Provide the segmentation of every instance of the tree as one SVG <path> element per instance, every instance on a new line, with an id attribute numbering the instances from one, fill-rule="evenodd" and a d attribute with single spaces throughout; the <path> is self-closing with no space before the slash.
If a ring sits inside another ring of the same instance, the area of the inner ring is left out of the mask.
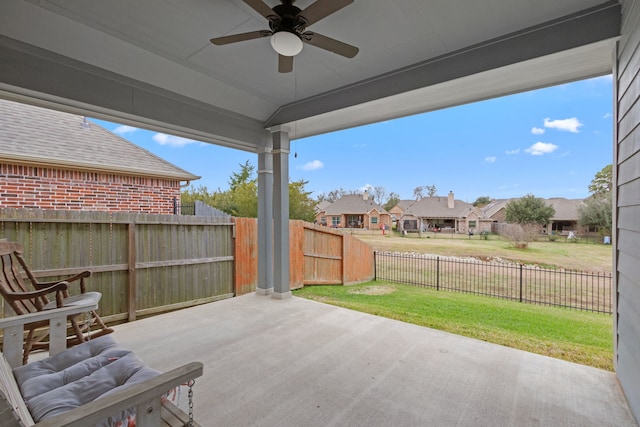
<path id="1" fill-rule="evenodd" d="M 305 190 L 305 186 L 309 181 L 300 180 L 289 183 L 289 217 L 292 219 L 300 219 L 309 222 L 313 222 L 315 218 L 317 202 L 311 198 L 311 192 Z"/>
<path id="2" fill-rule="evenodd" d="M 431 197 L 435 197 L 437 194 L 437 189 L 435 185 L 427 185 L 423 186 L 419 186 L 415 188 L 414 187 L 413 194 L 416 201 L 421 199 L 425 197 L 426 196 Z"/>
<path id="3" fill-rule="evenodd" d="M 476 207 L 482 207 L 486 206 L 491 203 L 492 200 L 491 197 L 487 196 L 480 196 L 474 201 L 473 206 Z"/>
<path id="4" fill-rule="evenodd" d="M 229 189 L 223 192 L 221 191 L 214 193 L 212 206 L 218 208 L 224 212 L 236 217 L 257 217 L 258 206 L 257 187 L 257 179 L 254 175 L 255 169 L 253 165 L 247 160 L 244 164 L 240 164 L 240 172 L 233 172 L 229 180 Z"/>
<path id="5" fill-rule="evenodd" d="M 597 228 L 602 235 L 611 235 L 613 210 L 611 192 L 612 188 L 613 174 L 612 164 L 609 164 L 596 174 L 588 188 L 591 194 L 578 209 L 579 218 L 579 222 L 584 226 Z"/>
<path id="6" fill-rule="evenodd" d="M 521 228 L 522 233 L 510 233 L 509 237 L 517 247 L 526 248 L 530 242 L 534 240 L 543 225 L 548 224 L 555 213 L 555 209 L 551 206 L 546 204 L 544 200 L 540 198 L 536 198 L 533 194 L 529 194 L 521 198 L 513 200 L 507 203 L 505 207 L 505 219 L 507 223 L 516 224 Z"/>
<path id="7" fill-rule="evenodd" d="M 386 202 L 383 207 L 384 207 L 384 209 L 388 211 L 398 204 L 400 201 L 400 197 L 397 193 L 393 192 L 391 192 Z"/>
<path id="8" fill-rule="evenodd" d="M 578 207 L 579 221 L 583 226 L 592 227 L 596 227 L 602 236 L 610 236 L 612 228 L 612 207 L 611 192 L 599 195 L 593 195 L 585 200 L 583 204 Z"/>
<path id="9" fill-rule="evenodd" d="M 251 181 L 253 174 L 255 170 L 254 166 L 250 164 L 249 160 L 247 160 L 244 165 L 240 165 L 241 169 L 240 172 L 233 172 L 229 180 L 228 184 L 231 191 L 235 191 L 238 187 L 247 183 Z"/>
<path id="10" fill-rule="evenodd" d="M 255 167 L 248 161 L 240 165 L 240 171 L 232 173 L 228 183 L 230 188 L 225 191 L 218 190 L 210 193 L 204 185 L 194 189 L 193 185 L 181 192 L 181 200 L 183 204 L 199 200 L 228 214 L 237 217 L 257 217 L 258 209 L 258 197 L 257 178 L 255 174 Z M 306 181 L 289 182 L 289 210 L 291 219 L 301 219 L 312 223 L 315 217 L 315 208 L 317 203 L 310 197 L 311 193 L 305 190 Z"/>
<path id="11" fill-rule="evenodd" d="M 247 181 L 238 183 L 233 191 L 231 188 L 225 195 L 227 196 L 225 209 L 221 209 L 233 216 L 238 217 L 256 218 L 258 213 L 258 204 L 257 179 L 247 179 Z M 221 197 L 222 200 L 226 199 Z"/>
<path id="12" fill-rule="evenodd" d="M 377 204 L 382 205 L 384 200 L 386 196 L 386 191 L 385 187 L 381 186 L 377 186 L 373 188 L 373 196 L 374 200 Z"/>
<path id="13" fill-rule="evenodd" d="M 320 193 L 317 197 L 317 202 L 323 201 L 327 201 L 332 203 L 343 197 L 347 195 L 358 195 L 362 196 L 364 192 L 367 193 L 370 199 L 374 200 L 377 203 L 381 204 L 381 200 L 384 200 L 385 195 L 386 191 L 384 187 L 376 187 L 366 186 L 365 188 L 359 189 L 346 190 L 342 188 L 332 190 L 327 193 Z"/>
<path id="14" fill-rule="evenodd" d="M 331 203 L 332 203 L 339 199 L 348 193 L 347 192 L 347 191 L 342 188 L 338 188 L 340 189 L 336 189 L 332 190 L 326 194 L 325 193 L 321 193 L 318 197 L 318 201 L 327 201 Z"/>
<path id="15" fill-rule="evenodd" d="M 196 188 L 195 186 L 191 185 L 185 189 L 181 193 L 181 203 L 184 204 L 194 203 L 197 199 L 213 207 L 213 195 L 209 191 L 206 186 L 200 185 Z"/>
<path id="16" fill-rule="evenodd" d="M 601 195 L 609 193 L 612 190 L 613 176 L 612 164 L 608 164 L 610 165 L 605 166 L 601 171 L 597 172 L 594 178 L 588 188 L 589 192 L 593 195 Z"/>
<path id="17" fill-rule="evenodd" d="M 424 197 L 424 193 L 425 187 L 423 186 L 419 186 L 415 188 L 414 187 L 413 194 L 416 201 L 420 200 Z"/>

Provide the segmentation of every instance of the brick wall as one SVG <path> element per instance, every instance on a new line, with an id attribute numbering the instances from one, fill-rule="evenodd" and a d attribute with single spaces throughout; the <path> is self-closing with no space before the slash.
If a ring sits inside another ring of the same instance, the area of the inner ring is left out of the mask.
<path id="1" fill-rule="evenodd" d="M 136 212 L 159 214 L 173 214 L 173 197 L 180 198 L 180 182 L 175 180 L 125 176 L 113 174 L 5 164 L 0 164 L 0 207 L 21 208 L 34 208 L 62 210 L 113 211 Z"/>

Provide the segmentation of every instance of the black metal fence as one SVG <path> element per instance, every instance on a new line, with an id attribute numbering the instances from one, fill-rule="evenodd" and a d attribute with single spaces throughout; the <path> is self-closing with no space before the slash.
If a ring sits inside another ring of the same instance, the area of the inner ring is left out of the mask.
<path id="1" fill-rule="evenodd" d="M 196 206 L 195 202 L 187 203 L 183 203 L 175 197 L 172 199 L 173 205 L 173 211 L 174 215 L 196 215 Z"/>
<path id="2" fill-rule="evenodd" d="M 546 269 L 535 266 L 502 262 L 487 262 L 473 259 L 465 260 L 441 256 L 384 252 L 374 252 L 375 279 L 443 290 L 462 292 L 508 299 L 526 303 L 554 306 L 610 314 L 612 313 L 612 277 L 610 273 L 592 273 Z"/>

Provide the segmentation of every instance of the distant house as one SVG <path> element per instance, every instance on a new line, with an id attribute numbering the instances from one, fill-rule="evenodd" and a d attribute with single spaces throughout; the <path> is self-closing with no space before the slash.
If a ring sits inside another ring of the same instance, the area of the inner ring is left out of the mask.
<path id="1" fill-rule="evenodd" d="M 588 227 L 583 227 L 579 225 L 579 214 L 578 207 L 584 203 L 584 199 L 549 198 L 551 199 L 546 199 L 547 204 L 550 204 L 555 209 L 555 213 L 551 219 L 551 223 L 547 226 L 547 231 L 556 234 L 564 235 L 573 232 L 577 234 L 585 234 L 589 232 Z"/>
<path id="2" fill-rule="evenodd" d="M 410 206 L 416 202 L 416 200 L 400 200 L 397 204 L 388 211 L 391 215 L 393 221 L 397 221 L 404 213 Z"/>
<path id="3" fill-rule="evenodd" d="M 173 200 L 180 197 L 181 184 L 201 178 L 170 163 L 93 123 L 87 121 L 84 117 L 8 101 L 0 100 L 0 207 L 69 210 L 118 211 L 169 214 L 174 212 Z"/>
<path id="4" fill-rule="evenodd" d="M 415 202 L 405 209 L 399 219 L 397 227 L 399 231 L 433 231 L 456 232 L 466 233 L 470 231 L 477 232 L 491 230 L 491 222 L 482 217 L 481 211 L 470 204 L 460 200 L 455 200 L 453 192 L 450 192 L 447 197 L 436 196 L 430 197 L 425 197 Z"/>
<path id="5" fill-rule="evenodd" d="M 391 215 L 382 207 L 369 198 L 366 192 L 362 195 L 346 195 L 327 206 L 319 212 L 316 217 L 316 222 L 320 224 L 336 228 L 351 228 L 380 229 L 383 225 L 390 229 L 391 227 Z"/>
<path id="6" fill-rule="evenodd" d="M 397 229 L 401 231 L 448 231 L 461 233 L 486 231 L 499 232 L 500 224 L 504 224 L 506 220 L 506 206 L 510 201 L 518 199 L 496 199 L 483 208 L 477 208 L 468 203 L 454 199 L 454 195 L 451 191 L 447 197 L 426 197 L 417 201 L 402 201 L 389 211 L 398 215 Z M 583 203 L 582 199 L 551 198 L 544 201 L 554 207 L 555 213 L 550 222 L 541 229 L 543 233 L 567 235 L 571 232 L 578 234 L 586 234 L 597 231 L 579 226 L 579 218 L 578 207 Z"/>
<path id="7" fill-rule="evenodd" d="M 487 205 L 481 209 L 483 217 L 490 219 L 494 223 L 501 223 L 505 222 L 506 215 L 505 211 L 506 204 L 512 199 L 494 199 Z"/>
<path id="8" fill-rule="evenodd" d="M 583 227 L 579 225 L 579 206 L 584 203 L 583 199 L 550 198 L 544 199 L 546 203 L 554 208 L 555 212 L 551 219 L 550 223 L 546 225 L 542 228 L 542 232 L 552 234 L 567 235 L 571 232 L 578 234 L 588 234 L 591 230 L 587 227 Z M 504 199 L 494 200 L 482 210 L 485 218 L 489 218 L 496 225 L 500 224 L 505 222 L 506 213 L 506 204 L 515 199 Z M 497 231 L 495 225 L 493 231 Z"/>
<path id="9" fill-rule="evenodd" d="M 320 200 L 316 205 L 316 214 L 323 211 L 332 203 L 326 200 Z"/>

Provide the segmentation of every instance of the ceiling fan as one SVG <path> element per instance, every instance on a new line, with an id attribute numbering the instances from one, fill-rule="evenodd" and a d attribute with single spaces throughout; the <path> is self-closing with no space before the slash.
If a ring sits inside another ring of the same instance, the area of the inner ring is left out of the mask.
<path id="1" fill-rule="evenodd" d="M 303 10 L 293 5 L 296 0 L 280 0 L 281 4 L 271 8 L 261 0 L 241 0 L 269 21 L 269 29 L 255 31 L 219 37 L 209 40 L 215 45 L 221 45 L 271 36 L 271 45 L 278 54 L 278 72 L 283 73 L 291 72 L 293 68 L 293 57 L 301 52 L 304 42 L 348 58 L 353 58 L 358 52 L 359 48 L 311 31 L 306 31 L 307 27 L 354 2 L 354 0 L 318 0 Z"/>

